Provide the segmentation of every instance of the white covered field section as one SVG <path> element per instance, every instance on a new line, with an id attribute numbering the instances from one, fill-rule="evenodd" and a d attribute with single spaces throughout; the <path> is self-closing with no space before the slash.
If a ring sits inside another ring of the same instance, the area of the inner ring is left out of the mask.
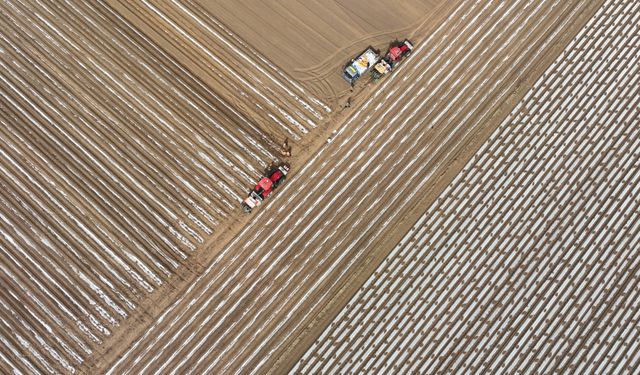
<path id="1" fill-rule="evenodd" d="M 291 373 L 339 373 L 343 374 L 469 372 L 517 372 L 637 373 L 639 360 L 640 276 L 640 125 L 638 111 L 640 95 L 640 3 L 633 1 L 607 1 L 544 74 L 418 222 L 412 228 L 292 369 Z"/>

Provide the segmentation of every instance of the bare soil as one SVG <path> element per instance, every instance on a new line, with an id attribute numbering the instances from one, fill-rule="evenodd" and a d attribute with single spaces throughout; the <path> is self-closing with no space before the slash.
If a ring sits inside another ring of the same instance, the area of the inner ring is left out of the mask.
<path id="1" fill-rule="evenodd" d="M 33 371 L 138 373 L 144 371 L 210 373 L 285 372 L 468 159 L 601 2 L 547 1 L 538 3 L 488 1 L 481 5 L 458 1 L 350 1 L 268 2 L 118 1 L 79 3 L 26 3 L 16 0 L 0 5 L 2 79 L 0 211 L 2 282 L 8 286 L 2 298 L 0 337 L 8 343 L 1 370 Z M 338 73 L 344 61 L 371 44 L 380 48 L 392 38 L 413 37 L 417 50 L 396 72 L 374 85 L 362 83 L 351 92 Z M 269 160 L 278 158 L 278 143 L 287 136 L 293 143 L 292 171 L 287 184 L 251 216 L 240 215 L 239 203 Z M 350 109 L 342 106 L 348 96 L 354 101 Z"/>
<path id="2" fill-rule="evenodd" d="M 197 0 L 199 4 L 272 61 L 299 81 L 307 85 L 328 100 L 345 94 L 347 88 L 339 73 L 344 64 L 369 45 L 384 51 L 391 40 L 414 38 L 417 31 L 430 29 L 427 24 L 437 22 L 442 11 L 441 7 L 449 10 L 454 3 L 441 0 L 403 0 L 397 1 L 375 0 L 337 0 L 325 1 L 319 0 L 305 1 L 289 0 L 283 1 L 225 0 L 221 1 Z"/>

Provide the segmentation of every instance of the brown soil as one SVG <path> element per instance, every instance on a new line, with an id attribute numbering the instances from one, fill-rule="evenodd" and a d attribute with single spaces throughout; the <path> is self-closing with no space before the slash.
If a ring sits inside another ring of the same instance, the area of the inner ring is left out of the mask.
<path id="1" fill-rule="evenodd" d="M 454 3 L 441 0 L 403 0 L 397 1 L 375 0 L 337 0 L 327 1 L 315 0 L 302 2 L 297 0 L 275 1 L 239 1 L 229 0 L 219 1 L 197 0 L 199 4 L 232 30 L 297 80 L 329 99 L 345 93 L 348 87 L 340 78 L 340 70 L 346 62 L 369 45 L 384 50 L 392 39 L 415 38 L 414 32 L 430 29 L 420 26 L 438 20 L 443 8 L 450 9 Z"/>
<path id="2" fill-rule="evenodd" d="M 247 371 L 280 373 L 288 368 L 470 156 L 594 10 L 597 2 L 547 1 L 525 7 L 525 1 L 486 2 L 484 11 L 467 2 L 421 2 L 417 1 L 389 2 L 313 2 L 281 12 L 276 7 L 243 15 L 223 1 L 215 8 L 184 0 L 180 6 L 168 1 L 125 2 L 109 0 L 83 4 L 6 1 L 1 7 L 2 94 L 0 143 L 3 151 L 0 200 L 3 283 L 10 292 L 3 294 L 1 338 L 7 341 L 9 369 L 69 372 L 68 366 L 86 373 L 159 371 L 229 373 Z M 339 76 L 339 65 L 370 43 L 380 47 L 392 37 L 413 36 L 417 50 L 397 71 L 376 84 L 360 84 L 352 94 Z M 239 202 L 269 159 L 277 158 L 278 144 L 285 136 L 293 140 L 292 173 L 287 184 L 251 216 L 240 215 Z M 32 332 L 51 338 L 49 351 Z M 296 47 L 306 41 L 313 60 Z M 352 96 L 353 106 L 342 109 L 345 96 Z M 286 28 L 310 31 L 293 37 Z M 263 34 L 285 38 L 275 43 Z M 333 31 L 323 26 L 332 19 Z M 219 24 L 208 12 L 223 20 Z"/>

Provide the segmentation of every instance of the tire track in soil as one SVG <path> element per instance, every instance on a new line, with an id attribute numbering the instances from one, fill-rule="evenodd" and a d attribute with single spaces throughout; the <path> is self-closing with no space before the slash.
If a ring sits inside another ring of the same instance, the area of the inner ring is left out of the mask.
<path id="1" fill-rule="evenodd" d="M 313 97 L 301 87 L 234 35 L 213 17 L 192 2 L 168 2 L 146 1 L 136 3 L 112 1 L 111 4 L 162 44 L 172 53 L 177 54 L 189 65 L 190 69 L 198 69 L 198 77 L 203 77 L 228 101 L 240 107 L 257 121 L 265 131 L 280 140 L 288 137 L 297 142 L 311 130 L 316 128 L 330 110 L 325 104 Z M 168 35 L 166 30 L 172 30 Z M 251 96 L 253 100 L 246 100 Z"/>

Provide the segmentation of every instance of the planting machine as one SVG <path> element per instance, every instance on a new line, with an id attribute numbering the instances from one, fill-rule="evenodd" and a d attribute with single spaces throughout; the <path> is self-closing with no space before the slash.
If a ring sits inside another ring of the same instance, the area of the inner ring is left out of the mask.
<path id="1" fill-rule="evenodd" d="M 273 166 L 267 171 L 266 176 L 261 178 L 257 183 L 253 190 L 249 194 L 247 198 L 243 201 L 242 206 L 244 212 L 249 213 L 257 206 L 258 206 L 271 194 L 274 189 L 284 182 L 289 171 L 290 167 L 288 163 L 280 163 L 280 164 Z"/>

